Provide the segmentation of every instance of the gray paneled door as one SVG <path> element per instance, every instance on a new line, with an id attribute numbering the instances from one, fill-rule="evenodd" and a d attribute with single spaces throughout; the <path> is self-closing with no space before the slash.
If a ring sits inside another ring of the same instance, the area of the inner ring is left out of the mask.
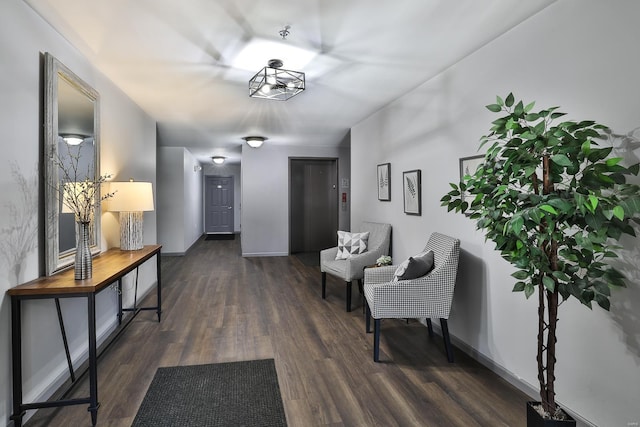
<path id="1" fill-rule="evenodd" d="M 225 177 L 207 176 L 205 182 L 205 233 L 234 233 L 234 181 L 233 177 Z"/>
<path id="2" fill-rule="evenodd" d="M 290 159 L 290 253 L 309 252 L 317 251 L 336 245 L 338 221 L 337 159 Z"/>

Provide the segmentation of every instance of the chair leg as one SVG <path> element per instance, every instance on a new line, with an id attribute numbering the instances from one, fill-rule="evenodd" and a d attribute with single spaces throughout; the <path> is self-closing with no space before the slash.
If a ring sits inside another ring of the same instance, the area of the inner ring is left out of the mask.
<path id="1" fill-rule="evenodd" d="M 370 323 L 371 313 L 370 308 L 368 304 L 368 302 L 365 297 L 364 305 L 365 303 L 365 308 L 366 312 L 365 317 L 366 317 L 365 321 L 366 329 L 366 333 L 370 333 L 371 332 L 370 327 Z"/>
<path id="2" fill-rule="evenodd" d="M 434 334 L 433 331 L 432 322 L 430 318 L 427 318 L 426 321 L 428 329 L 429 337 L 432 338 L 433 338 Z"/>
<path id="3" fill-rule="evenodd" d="M 379 348 L 380 334 L 380 330 L 381 326 L 380 319 L 374 319 L 374 341 L 373 356 L 374 362 L 379 362 Z"/>
<path id="4" fill-rule="evenodd" d="M 326 299 L 326 272 L 323 272 L 321 273 L 322 277 L 322 281 L 321 279 L 322 287 L 322 299 Z"/>
<path id="5" fill-rule="evenodd" d="M 347 312 L 351 312 L 351 305 L 352 283 L 353 282 L 350 281 L 346 282 L 346 310 Z"/>
<path id="6" fill-rule="evenodd" d="M 360 299 L 363 302 L 362 309 L 364 315 L 365 313 L 366 298 L 364 297 L 363 284 L 363 280 L 359 279 L 357 280 L 358 286 L 358 288 Z"/>
<path id="7" fill-rule="evenodd" d="M 445 347 L 447 355 L 448 363 L 454 363 L 453 351 L 450 340 L 447 319 L 440 318 L 440 320 L 444 342 Z"/>

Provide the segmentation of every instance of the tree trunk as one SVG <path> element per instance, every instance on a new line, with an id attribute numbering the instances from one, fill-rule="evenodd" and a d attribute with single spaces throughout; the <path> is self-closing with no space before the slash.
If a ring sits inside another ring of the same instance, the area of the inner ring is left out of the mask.
<path id="1" fill-rule="evenodd" d="M 539 284 L 538 337 L 538 352 L 537 359 L 541 401 L 545 411 L 552 414 L 556 411 L 555 396 L 555 367 L 556 361 L 555 350 L 557 340 L 556 336 L 558 299 L 558 290 L 556 285 L 552 291 L 544 287 L 541 275 Z M 558 271 L 557 257 L 558 247 L 555 240 L 543 242 L 543 249 L 549 261 L 550 271 Z M 550 177 L 550 160 L 549 156 L 544 156 L 542 177 L 543 185 L 543 194 L 550 194 L 554 189 Z M 542 226 L 547 227 L 546 221 Z M 547 300 L 545 305 L 545 295 Z"/>

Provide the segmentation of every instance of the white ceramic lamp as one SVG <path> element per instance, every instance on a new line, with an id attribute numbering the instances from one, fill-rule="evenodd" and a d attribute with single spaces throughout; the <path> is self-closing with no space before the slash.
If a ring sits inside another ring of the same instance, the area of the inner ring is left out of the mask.
<path id="1" fill-rule="evenodd" d="M 110 182 L 109 191 L 115 194 L 109 201 L 109 211 L 120 212 L 120 248 L 123 250 L 138 250 L 143 248 L 143 211 L 153 211 L 154 207 L 152 185 L 150 182 L 136 182 L 132 180 L 128 182 Z"/>

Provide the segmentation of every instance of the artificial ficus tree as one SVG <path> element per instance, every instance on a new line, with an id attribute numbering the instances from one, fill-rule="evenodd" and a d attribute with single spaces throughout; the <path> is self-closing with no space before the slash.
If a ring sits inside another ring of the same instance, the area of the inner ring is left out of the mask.
<path id="1" fill-rule="evenodd" d="M 486 105 L 487 109 L 500 115 L 493 123 L 489 134 L 481 138 L 480 148 L 486 147 L 485 159 L 473 174 L 464 176 L 459 184 L 451 184 L 452 190 L 441 199 L 442 205 L 458 212 L 466 213 L 495 245 L 503 257 L 517 269 L 512 275 L 516 280 L 513 291 L 522 292 L 528 298 L 538 291 L 538 333 L 537 359 L 541 401 L 545 412 L 553 416 L 558 410 L 555 400 L 555 376 L 558 308 L 565 300 L 574 297 L 591 309 L 593 302 L 609 311 L 611 289 L 625 286 L 625 275 L 607 261 L 617 257 L 618 243 L 623 234 L 636 236 L 631 222 L 640 223 L 640 187 L 627 182 L 627 178 L 638 175 L 640 165 L 622 166 L 623 158 L 611 157 L 612 147 L 602 147 L 606 127 L 592 121 L 559 121 L 565 114 L 557 111 L 558 106 L 533 112 L 535 103 L 516 102 L 512 93 L 505 98 L 497 97 L 495 104 Z"/>

